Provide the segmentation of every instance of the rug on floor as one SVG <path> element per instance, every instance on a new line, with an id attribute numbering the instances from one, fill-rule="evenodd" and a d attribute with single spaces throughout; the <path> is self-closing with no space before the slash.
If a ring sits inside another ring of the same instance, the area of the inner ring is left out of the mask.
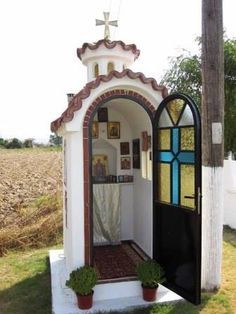
<path id="1" fill-rule="evenodd" d="M 136 265 L 143 260 L 133 249 L 129 244 L 123 244 L 121 245 L 113 245 L 100 246 L 94 247 L 94 266 L 97 271 L 99 279 L 111 279 L 127 277 L 132 277 L 136 276 Z"/>

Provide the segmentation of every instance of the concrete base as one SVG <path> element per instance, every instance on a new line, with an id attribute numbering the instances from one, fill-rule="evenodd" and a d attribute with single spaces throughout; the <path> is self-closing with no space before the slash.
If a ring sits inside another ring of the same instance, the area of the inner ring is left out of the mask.
<path id="1" fill-rule="evenodd" d="M 141 306 L 147 306 L 151 303 L 143 301 L 141 287 L 139 281 L 131 281 L 114 283 L 100 284 L 95 286 L 94 291 L 93 306 L 91 310 L 87 311 L 78 309 L 76 296 L 73 291 L 65 286 L 66 279 L 67 279 L 65 263 L 65 258 L 62 250 L 50 250 L 49 254 L 50 258 L 51 276 L 52 298 L 52 314 L 68 314 L 91 313 L 97 313 L 95 312 L 105 313 L 106 311 L 117 310 L 121 311 L 125 309 Z M 175 302 L 183 299 L 181 297 L 171 291 L 160 285 L 158 289 L 157 300 L 153 303 L 160 303 Z"/>

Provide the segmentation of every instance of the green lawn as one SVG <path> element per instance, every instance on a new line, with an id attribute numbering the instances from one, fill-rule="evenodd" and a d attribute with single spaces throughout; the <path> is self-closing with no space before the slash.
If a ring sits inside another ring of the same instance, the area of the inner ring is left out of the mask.
<path id="1" fill-rule="evenodd" d="M 44 248 L 25 252 L 13 252 L 4 257 L 0 258 L 0 314 L 47 314 L 51 313 L 51 302 L 50 275 L 48 261 L 48 248 Z M 231 314 L 236 313 L 236 231 L 229 228 L 225 228 L 224 235 L 223 262 L 223 270 L 222 287 L 216 294 L 203 294 L 202 303 L 200 306 L 195 306 L 187 302 L 183 302 L 174 304 L 135 309 L 129 313 L 138 314 L 195 314 L 199 313 L 206 314 Z M 110 312 L 114 314 L 118 312 Z"/>

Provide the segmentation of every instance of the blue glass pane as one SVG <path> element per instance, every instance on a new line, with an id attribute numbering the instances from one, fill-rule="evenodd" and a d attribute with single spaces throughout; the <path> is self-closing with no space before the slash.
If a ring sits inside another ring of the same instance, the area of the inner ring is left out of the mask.
<path id="1" fill-rule="evenodd" d="M 193 152 L 180 152 L 178 155 L 178 160 L 183 163 L 191 163 L 191 164 L 195 162 L 195 157 Z"/>
<path id="2" fill-rule="evenodd" d="M 179 203 L 179 165 L 177 160 L 174 160 L 173 164 L 172 162 L 172 203 L 176 205 L 180 204 Z"/>
<path id="3" fill-rule="evenodd" d="M 169 162 L 171 162 L 173 158 L 173 154 L 170 152 L 159 152 L 157 156 L 158 156 L 158 161 Z"/>
<path id="4" fill-rule="evenodd" d="M 172 131 L 172 148 L 174 153 L 177 154 L 179 150 L 179 129 L 177 128 L 173 128 Z"/>

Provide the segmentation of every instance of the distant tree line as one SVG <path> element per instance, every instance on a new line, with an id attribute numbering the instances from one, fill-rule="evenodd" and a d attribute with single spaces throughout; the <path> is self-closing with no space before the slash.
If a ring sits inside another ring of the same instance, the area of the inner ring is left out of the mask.
<path id="1" fill-rule="evenodd" d="M 25 139 L 21 141 L 20 139 L 16 138 L 8 139 L 0 138 L 0 148 L 13 149 L 27 148 L 40 147 L 61 146 L 62 142 L 62 138 L 55 134 L 51 134 L 49 138 L 49 140 L 47 144 L 44 144 L 35 142 L 33 138 L 31 138 Z"/>
<path id="2" fill-rule="evenodd" d="M 10 139 L 6 139 L 0 138 L 0 146 L 3 148 L 9 149 L 22 148 L 31 148 L 33 147 L 33 143 L 34 139 L 30 138 L 22 141 L 17 138 Z"/>

